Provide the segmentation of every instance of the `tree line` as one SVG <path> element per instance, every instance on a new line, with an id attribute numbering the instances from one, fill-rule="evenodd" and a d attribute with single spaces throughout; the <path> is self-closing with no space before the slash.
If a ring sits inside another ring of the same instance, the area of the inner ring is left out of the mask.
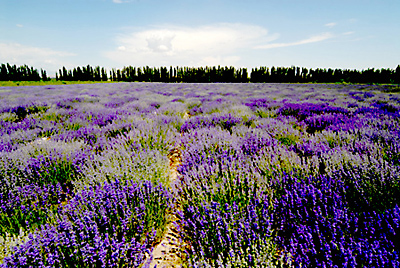
<path id="1" fill-rule="evenodd" d="M 49 79 L 45 70 L 41 69 L 40 73 L 39 74 L 38 70 L 28 66 L 28 65 L 17 66 L 15 65 L 10 65 L 9 63 L 5 64 L 4 63 L 0 65 L 0 81 L 47 81 L 51 79 Z"/>
<path id="2" fill-rule="evenodd" d="M 400 84 L 400 64 L 394 69 L 379 69 L 371 68 L 364 70 L 337 69 L 325 68 L 309 69 L 302 67 L 264 67 L 252 68 L 250 72 L 245 68 L 223 67 L 219 66 L 207 67 L 137 67 L 129 66 L 118 69 L 113 68 L 109 72 L 103 67 L 88 65 L 71 69 L 63 67 L 56 73 L 56 80 L 67 81 L 119 81 L 132 82 L 136 81 L 145 82 L 167 82 L 208 83 L 217 82 L 240 83 L 308 83 L 312 82 L 321 83 L 359 83 Z M 28 81 L 49 80 L 45 71 L 41 70 L 40 75 L 37 69 L 26 65 L 20 66 L 11 65 L 7 63 L 0 66 L 0 80 L 21 81 Z"/>
<path id="3" fill-rule="evenodd" d="M 56 72 L 56 80 L 71 81 L 108 81 L 107 71 L 104 67 L 100 68 L 99 66 L 93 67 L 89 65 L 85 66 L 79 67 L 77 67 L 71 70 L 67 70 L 64 66 L 61 70 L 60 68 L 57 74 Z"/>
<path id="4" fill-rule="evenodd" d="M 400 84 L 400 64 L 395 69 L 385 68 L 380 69 L 370 68 L 365 70 L 335 69 L 324 69 L 320 68 L 314 69 L 309 69 L 301 67 L 266 67 L 252 68 L 250 74 L 246 68 L 223 67 L 219 66 L 207 67 L 150 67 L 136 67 L 130 66 L 119 69 L 112 69 L 109 74 L 109 80 L 114 81 L 122 81 L 131 82 L 135 81 L 152 82 L 177 82 L 200 83 L 220 82 L 237 83 L 245 83 L 249 82 L 256 83 L 308 83 L 312 82 L 321 83 L 334 83 L 338 82 L 355 83 L 359 83 Z M 59 80 L 76 80 L 74 74 L 76 69 L 68 71 L 64 68 L 58 73 L 68 73 L 73 75 L 67 75 L 59 76 Z M 101 73 L 104 74 L 104 79 L 97 75 L 92 76 L 92 81 L 105 81 L 106 71 L 101 68 Z M 97 73 L 100 73 L 100 67 L 96 67 Z"/>
<path id="5" fill-rule="evenodd" d="M 157 82 L 177 82 L 198 83 L 221 82 L 244 83 L 249 82 L 248 74 L 246 68 L 235 69 L 234 67 L 200 67 L 196 68 L 192 67 L 162 67 L 158 68 L 154 67 L 135 67 L 129 66 L 122 69 L 123 70 L 116 69 L 112 69 L 110 73 L 110 81 L 134 81 Z"/>
<path id="6" fill-rule="evenodd" d="M 296 67 L 272 67 L 271 69 L 264 67 L 256 68 L 252 69 L 250 80 L 252 82 L 273 82 L 277 83 L 281 82 L 296 83 L 306 83 L 310 82 L 323 83 L 336 83 L 338 82 L 374 84 L 372 83 L 385 84 L 400 84 L 400 64 L 394 69 L 378 69 L 370 68 L 365 70 L 335 69 L 325 69 L 319 68 L 315 69 L 311 69 Z"/>

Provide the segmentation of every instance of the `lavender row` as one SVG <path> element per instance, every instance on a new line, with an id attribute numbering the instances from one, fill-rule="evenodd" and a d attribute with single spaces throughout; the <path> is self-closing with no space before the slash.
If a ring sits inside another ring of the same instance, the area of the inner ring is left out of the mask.
<path id="1" fill-rule="evenodd" d="M 279 187 L 282 192 L 278 197 L 274 213 L 276 219 L 273 227 L 277 232 L 276 242 L 291 256 L 294 266 L 319 267 L 397 267 L 400 263 L 400 246 L 399 242 L 400 228 L 400 210 L 397 202 L 394 207 L 380 212 L 375 211 L 365 212 L 352 210 L 349 205 L 353 196 L 348 194 L 348 188 L 341 177 L 311 177 L 304 179 L 286 176 Z"/>
<path id="2" fill-rule="evenodd" d="M 400 194 L 399 179 L 399 165 L 396 146 L 399 136 L 398 113 L 373 107 L 353 111 L 321 104 L 284 104 L 279 108 L 267 105 L 265 101 L 260 101 L 253 110 L 275 111 L 273 117 L 249 119 L 216 114 L 195 116 L 183 125 L 184 162 L 179 170 L 182 175 L 183 194 L 187 200 L 183 213 L 187 239 L 193 242 L 189 257 L 191 264 L 198 267 L 210 267 L 226 265 L 240 259 L 239 267 L 283 265 L 304 266 L 343 266 L 360 267 L 364 265 L 380 267 L 384 266 L 395 267 L 399 265 L 399 198 Z M 315 124 L 314 117 L 331 118 L 337 121 L 321 124 L 310 132 L 310 125 Z M 227 129 L 220 118 L 229 118 L 229 122 L 233 122 Z M 246 211 L 260 211 L 251 215 Z M 267 261 L 259 256 L 270 256 Z M 241 226 L 246 226 L 244 234 Z"/>
<path id="3" fill-rule="evenodd" d="M 162 235 L 166 220 L 165 211 L 172 208 L 172 196 L 160 185 L 156 186 L 149 182 L 138 183 L 132 182 L 123 183 L 117 181 L 87 189 L 76 195 L 65 204 L 59 206 L 57 216 L 52 224 L 42 225 L 40 229 L 30 235 L 29 241 L 17 248 L 13 254 L 5 258 L 2 267 L 63 267 L 74 266 L 91 267 L 95 266 L 104 267 L 137 267 L 143 263 L 151 245 Z"/>

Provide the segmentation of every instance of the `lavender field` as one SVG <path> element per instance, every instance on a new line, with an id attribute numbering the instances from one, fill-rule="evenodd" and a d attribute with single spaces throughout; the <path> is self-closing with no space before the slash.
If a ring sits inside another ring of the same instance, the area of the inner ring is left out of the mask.
<path id="1" fill-rule="evenodd" d="M 161 241 L 171 213 L 180 219 L 175 223 L 182 245 L 180 267 L 400 267 L 400 93 L 386 86 L 330 84 L 250 84 L 110 83 L 19 87 L 0 87 L 0 267 L 149 267 L 153 248 Z M 178 183 L 170 184 L 170 156 L 173 151 L 179 152 Z"/>

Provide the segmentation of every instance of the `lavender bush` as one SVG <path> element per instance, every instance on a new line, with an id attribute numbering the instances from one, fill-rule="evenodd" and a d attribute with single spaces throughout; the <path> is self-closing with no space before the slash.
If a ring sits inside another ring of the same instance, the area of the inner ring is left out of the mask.
<path id="1" fill-rule="evenodd" d="M 59 207 L 59 212 L 56 223 L 44 225 L 29 237 L 29 241 L 22 245 L 10 256 L 5 258 L 2 267 L 18 267 L 33 266 L 37 267 L 60 266 L 64 267 L 74 266 L 91 267 L 95 266 L 108 267 L 127 267 L 138 266 L 145 260 L 145 253 L 153 241 L 159 238 L 163 231 L 162 227 L 165 225 L 165 209 L 171 209 L 172 204 L 171 195 L 161 186 L 155 186 L 148 182 L 144 182 L 139 184 L 132 182 L 125 185 L 117 181 L 113 183 L 106 184 L 93 188 L 87 189 L 76 195 L 65 204 Z"/>

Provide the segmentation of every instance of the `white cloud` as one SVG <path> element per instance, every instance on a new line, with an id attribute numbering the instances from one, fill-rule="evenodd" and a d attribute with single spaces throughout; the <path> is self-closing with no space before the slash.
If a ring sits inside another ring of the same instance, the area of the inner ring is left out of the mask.
<path id="1" fill-rule="evenodd" d="M 328 23 L 324 25 L 324 26 L 332 28 L 333 27 L 337 25 L 337 23 L 333 22 L 329 23 Z"/>
<path id="2" fill-rule="evenodd" d="M 354 31 L 350 31 L 348 32 L 344 32 L 343 35 L 351 35 L 355 33 Z"/>
<path id="3" fill-rule="evenodd" d="M 113 3 L 117 3 L 118 4 L 131 2 L 134 0 L 113 0 Z"/>
<path id="4" fill-rule="evenodd" d="M 275 43 L 257 46 L 254 48 L 259 49 L 267 49 L 285 47 L 294 46 L 306 44 L 311 43 L 320 42 L 334 37 L 334 35 L 330 33 L 321 33 L 323 34 L 316 35 L 309 38 L 294 42 L 286 43 Z"/>
<path id="5" fill-rule="evenodd" d="M 21 24 L 16 24 L 17 27 L 22 28 L 24 26 Z"/>
<path id="6" fill-rule="evenodd" d="M 132 65 L 139 66 L 143 65 L 156 66 L 166 65 L 193 66 L 216 65 L 235 65 L 240 63 L 241 50 L 246 49 L 250 49 L 256 45 L 272 41 L 279 37 L 275 34 L 271 36 L 266 29 L 260 26 L 236 23 L 237 24 L 225 23 L 207 25 L 196 27 L 191 27 L 167 25 L 138 30 L 125 34 L 120 35 L 116 40 L 117 46 L 113 51 L 105 52 L 106 57 L 123 65 Z"/>
<path id="7" fill-rule="evenodd" d="M 67 57 L 75 56 L 75 54 L 67 52 L 53 50 L 48 48 L 35 47 L 23 45 L 18 43 L 0 43 L 0 62 L 14 64 L 18 65 L 22 65 L 26 64 L 35 68 L 42 68 L 49 72 L 53 72 L 57 70 L 63 66 L 67 66 L 74 67 L 65 60 L 69 58 Z"/>

